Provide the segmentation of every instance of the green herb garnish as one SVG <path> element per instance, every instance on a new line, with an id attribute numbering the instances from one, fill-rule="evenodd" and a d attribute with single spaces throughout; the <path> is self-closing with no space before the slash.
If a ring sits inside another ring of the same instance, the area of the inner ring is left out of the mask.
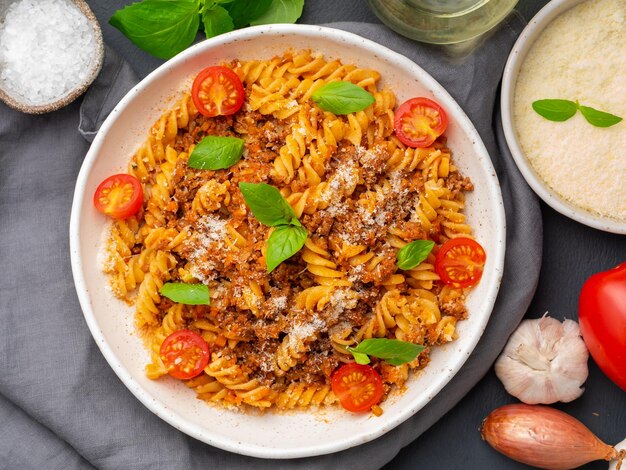
<path id="1" fill-rule="evenodd" d="M 394 339 L 380 338 L 371 338 L 363 341 L 355 347 L 347 347 L 346 349 L 354 356 L 355 360 L 358 364 L 368 364 L 370 361 L 369 356 L 377 357 L 387 362 L 392 365 L 401 365 L 412 361 L 425 349 L 424 346 Z"/>
<path id="2" fill-rule="evenodd" d="M 252 25 L 272 24 L 283 23 L 295 23 L 300 16 L 301 16 L 304 4 L 304 0 L 272 0 L 270 7 L 262 14 L 257 18 L 249 22 Z"/>
<path id="3" fill-rule="evenodd" d="M 240 182 L 239 187 L 244 197 L 246 204 L 258 220 L 265 225 L 272 227 L 291 224 L 296 225 L 300 225 L 296 215 L 292 207 L 282 196 L 277 188 L 265 183 L 250 183 Z"/>
<path id="4" fill-rule="evenodd" d="M 171 283 L 165 283 L 159 291 L 162 296 L 166 297 L 175 302 L 190 305 L 210 305 L 210 299 L 208 287 L 204 284 Z"/>
<path id="5" fill-rule="evenodd" d="M 304 0 L 146 0 L 142 0 L 116 11 L 108 22 L 120 31 L 138 47 L 155 56 L 164 59 L 169 59 L 191 45 L 196 38 L 199 29 L 203 29 L 207 39 L 251 24 L 286 23 L 294 23 L 302 14 Z"/>
<path id="6" fill-rule="evenodd" d="M 348 114 L 362 110 L 373 104 L 375 100 L 374 96 L 362 88 L 349 82 L 341 81 L 329 83 L 321 87 L 314 92 L 311 97 L 318 105 L 322 110 L 329 111 L 337 115 Z"/>
<path id="7" fill-rule="evenodd" d="M 415 240 L 400 249 L 397 254 L 397 267 L 403 270 L 410 270 L 417 266 L 426 259 L 434 246 L 434 242 L 429 240 Z"/>
<path id="8" fill-rule="evenodd" d="M 224 6 L 228 10 L 231 17 L 236 28 L 241 28 L 249 24 L 268 11 L 272 3 L 272 0 L 239 0 L 233 1 Z"/>
<path id="9" fill-rule="evenodd" d="M 278 265 L 298 252 L 304 244 L 308 235 L 306 230 L 298 220 L 293 209 L 276 188 L 265 183 L 250 183 L 240 182 L 239 186 L 247 206 L 258 220 L 265 225 L 276 228 L 271 234 L 267 242 L 266 261 L 268 272 L 272 272 Z"/>
<path id="10" fill-rule="evenodd" d="M 594 126 L 599 127 L 609 127 L 614 125 L 622 121 L 622 118 L 606 112 L 600 111 L 590 107 L 579 105 L 578 108 L 583 116 L 588 122 Z"/>
<path id="11" fill-rule="evenodd" d="M 200 19 L 198 4 L 195 0 L 180 0 L 176 1 L 164 0 L 144 0 L 125 7 L 115 12 L 108 22 L 118 29 L 138 47 L 155 56 L 164 59 L 169 59 L 189 46 L 194 41 L 199 27 Z"/>
<path id="12" fill-rule="evenodd" d="M 233 21 L 227 10 L 220 5 L 216 4 L 209 8 L 204 9 L 201 15 L 202 23 L 206 37 L 208 38 L 217 36 L 221 34 L 229 32 L 235 29 Z"/>
<path id="13" fill-rule="evenodd" d="M 580 105 L 577 101 L 573 101 L 561 99 L 544 99 L 532 102 L 532 108 L 541 116 L 551 121 L 561 122 L 569 119 L 579 111 L 588 122 L 594 126 L 599 127 L 609 127 L 622 121 L 622 118 L 587 106 Z"/>
<path id="14" fill-rule="evenodd" d="M 576 113 L 577 109 L 576 103 L 568 100 L 558 99 L 545 99 L 543 100 L 539 100 L 532 103 L 532 108 L 543 117 L 549 120 L 560 122 L 568 120 Z"/>
<path id="15" fill-rule="evenodd" d="M 233 137 L 211 136 L 207 136 L 200 141 L 195 147 L 188 160 L 188 166 L 192 168 L 213 170 L 226 169 L 237 163 L 241 158 L 244 148 L 244 140 Z"/>
<path id="16" fill-rule="evenodd" d="M 278 265 L 298 252 L 304 244 L 308 234 L 305 228 L 301 226 L 289 225 L 282 225 L 275 228 L 268 240 L 266 254 L 266 263 L 268 272 L 272 272 Z"/>

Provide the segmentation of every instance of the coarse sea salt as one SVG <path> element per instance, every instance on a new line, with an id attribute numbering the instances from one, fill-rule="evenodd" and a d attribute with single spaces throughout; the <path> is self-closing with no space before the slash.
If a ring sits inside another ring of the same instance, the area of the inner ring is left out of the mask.
<path id="1" fill-rule="evenodd" d="M 0 21 L 0 85 L 8 92 L 34 104 L 45 104 L 62 98 L 86 80 L 96 56 L 97 46 L 93 27 L 77 6 L 67 0 L 19 0 L 9 6 L 3 21 Z"/>

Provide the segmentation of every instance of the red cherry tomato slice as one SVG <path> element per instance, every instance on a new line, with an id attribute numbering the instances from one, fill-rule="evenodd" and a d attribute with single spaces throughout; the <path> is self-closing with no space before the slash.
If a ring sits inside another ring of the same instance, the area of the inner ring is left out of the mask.
<path id="1" fill-rule="evenodd" d="M 178 330 L 167 337 L 163 342 L 160 349 L 160 356 L 170 375 L 178 379 L 189 379 L 195 377 L 201 373 L 208 363 L 210 358 L 210 353 L 208 345 L 200 335 L 190 330 Z"/>
<path id="2" fill-rule="evenodd" d="M 416 97 L 409 100 L 400 105 L 395 113 L 394 122 L 394 129 L 397 137 L 403 144 L 409 147 L 428 147 L 446 130 L 448 123 L 447 115 L 438 103 L 424 97 Z"/>
<path id="3" fill-rule="evenodd" d="M 134 176 L 127 174 L 116 174 L 107 178 L 99 185 L 94 194 L 94 205 L 99 211 L 116 219 L 125 219 L 137 213 L 143 205 L 143 190 L 140 181 Z"/>
<path id="4" fill-rule="evenodd" d="M 583 338 L 594 360 L 605 374 L 624 391 L 626 391 L 626 262 L 610 270 L 598 273 L 590 277 L 584 284 L 580 292 L 578 317 Z"/>
<path id="5" fill-rule="evenodd" d="M 342 406 L 347 410 L 353 412 L 358 412 L 367 411 L 380 402 L 383 394 L 383 387 L 382 380 L 378 372 L 370 366 L 353 363 L 348 363 L 339 368 L 333 375 L 331 381 L 332 390 L 339 400 Z"/>
<path id="6" fill-rule="evenodd" d="M 242 82 L 234 71 L 224 66 L 213 66 L 203 69 L 196 77 L 192 86 L 192 99 L 199 112 L 205 116 L 210 117 L 221 115 L 229 115 L 233 114 L 239 110 L 244 102 L 245 94 Z"/>
<path id="7" fill-rule="evenodd" d="M 455 238 L 448 241 L 442 246 L 437 254 L 435 268 L 437 273 L 443 282 L 454 287 L 461 288 L 473 286 L 479 283 L 482 275 L 486 259 L 485 251 L 479 243 L 472 239 L 466 238 Z"/>

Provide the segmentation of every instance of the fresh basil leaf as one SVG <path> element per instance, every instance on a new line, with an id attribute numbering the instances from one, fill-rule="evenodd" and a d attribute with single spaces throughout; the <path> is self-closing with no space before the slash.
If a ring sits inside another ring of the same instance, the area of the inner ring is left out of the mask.
<path id="1" fill-rule="evenodd" d="M 254 20 L 249 23 L 252 25 L 272 24 L 281 23 L 295 23 L 301 16 L 304 4 L 304 0 L 272 0 L 270 7 L 266 12 Z"/>
<path id="2" fill-rule="evenodd" d="M 207 9 L 202 12 L 202 23 L 204 27 L 204 31 L 207 38 L 214 37 L 224 33 L 229 32 L 234 30 L 234 23 L 227 10 L 219 5 L 216 5 L 208 9 Z"/>
<path id="3" fill-rule="evenodd" d="M 352 353 L 365 354 L 382 359 L 392 365 L 400 365 L 412 361 L 424 350 L 424 346 L 393 339 L 381 338 L 371 338 L 363 341 L 353 348 L 349 347 L 346 349 Z"/>
<path id="4" fill-rule="evenodd" d="M 624 119 L 622 118 L 606 112 L 600 111 L 590 107 L 579 105 L 579 109 L 581 113 L 587 121 L 591 124 L 596 127 L 610 127 L 620 122 Z"/>
<path id="5" fill-rule="evenodd" d="M 551 121 L 561 122 L 570 119 L 576 112 L 578 107 L 576 103 L 568 100 L 560 99 L 545 99 L 532 102 L 532 108 L 541 116 Z"/>
<path id="6" fill-rule="evenodd" d="M 350 351 L 352 354 L 356 363 L 359 364 L 365 365 L 370 363 L 370 359 L 368 355 L 366 354 L 361 353 L 352 351 Z"/>
<path id="7" fill-rule="evenodd" d="M 235 28 L 240 28 L 248 25 L 253 21 L 260 17 L 271 7 L 272 0 L 237 0 L 225 5 L 233 21 Z"/>
<path id="8" fill-rule="evenodd" d="M 230 168 L 240 160 L 244 149 L 244 140 L 234 137 L 212 136 L 205 136 L 195 147 L 188 160 L 188 166 L 192 168 L 214 170 Z"/>
<path id="9" fill-rule="evenodd" d="M 209 305 L 210 303 L 209 288 L 204 284 L 171 283 L 165 283 L 159 291 L 161 295 L 166 297 L 175 302 L 190 305 Z"/>
<path id="10" fill-rule="evenodd" d="M 138 47 L 159 58 L 168 59 L 174 56 L 193 43 L 199 28 L 200 16 L 197 3 L 193 0 L 180 0 L 176 1 L 164 0 L 144 0 L 125 7 L 115 12 L 108 22 L 119 30 Z"/>
<path id="11" fill-rule="evenodd" d="M 303 246 L 307 237 L 307 231 L 302 226 L 288 225 L 281 225 L 272 232 L 268 240 L 266 252 L 266 262 L 268 273 L 273 271 L 278 265 L 298 252 Z"/>
<path id="12" fill-rule="evenodd" d="M 337 115 L 348 114 L 362 110 L 366 108 L 375 102 L 374 96 L 362 88 L 350 82 L 338 81 L 326 84 L 315 91 L 312 96 L 313 101 L 315 101 L 321 109 L 331 112 Z"/>
<path id="13" fill-rule="evenodd" d="M 415 240 L 400 249 L 397 254 L 397 265 L 399 269 L 406 270 L 412 269 L 424 261 L 434 246 L 434 242 L 429 240 Z"/>
<path id="14" fill-rule="evenodd" d="M 250 183 L 240 182 L 239 186 L 247 206 L 261 223 L 272 227 L 289 224 L 296 226 L 301 226 L 293 209 L 289 204 L 282 196 L 277 188 L 265 183 Z"/>

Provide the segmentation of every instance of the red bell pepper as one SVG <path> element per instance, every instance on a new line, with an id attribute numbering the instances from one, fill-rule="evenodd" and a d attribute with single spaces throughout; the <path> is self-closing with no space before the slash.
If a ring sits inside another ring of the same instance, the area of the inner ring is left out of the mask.
<path id="1" fill-rule="evenodd" d="M 586 345 L 594 360 L 605 374 L 622 389 L 626 392 L 626 262 L 614 268 L 591 276 L 584 284 L 580 293 L 578 318 L 582 335 Z"/>

